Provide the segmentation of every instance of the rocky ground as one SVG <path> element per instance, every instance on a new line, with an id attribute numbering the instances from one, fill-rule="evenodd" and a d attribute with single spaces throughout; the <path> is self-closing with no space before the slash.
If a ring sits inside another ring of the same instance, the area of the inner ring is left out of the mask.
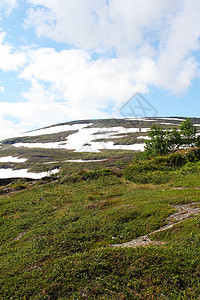
<path id="1" fill-rule="evenodd" d="M 198 203 L 191 203 L 189 204 L 185 204 L 172 206 L 177 210 L 177 212 L 168 217 L 167 222 L 168 220 L 168 224 L 164 226 L 159 229 L 149 233 L 148 235 L 141 236 L 136 239 L 130 241 L 125 243 L 113 245 L 113 247 L 129 247 L 146 246 L 150 244 L 156 245 L 164 243 L 160 241 L 152 241 L 150 238 L 151 235 L 158 232 L 166 230 L 171 228 L 175 225 L 182 222 L 183 221 L 193 217 L 199 214 L 200 212 L 200 207 L 198 207 Z"/>

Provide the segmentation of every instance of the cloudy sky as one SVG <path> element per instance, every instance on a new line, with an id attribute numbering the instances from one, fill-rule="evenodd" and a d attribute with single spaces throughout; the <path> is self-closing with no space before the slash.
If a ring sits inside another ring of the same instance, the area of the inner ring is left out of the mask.
<path id="1" fill-rule="evenodd" d="M 129 116 L 193 116 L 200 117 L 200 0 L 68 0 L 0 0 L 0 138 L 16 135 L 21 132 L 61 122 L 80 119 L 118 117 L 122 116 L 121 109 L 130 98 L 128 108 L 133 107 Z M 150 110 L 141 109 L 141 105 L 145 107 Z M 139 103 L 137 96 L 139 92 Z"/>

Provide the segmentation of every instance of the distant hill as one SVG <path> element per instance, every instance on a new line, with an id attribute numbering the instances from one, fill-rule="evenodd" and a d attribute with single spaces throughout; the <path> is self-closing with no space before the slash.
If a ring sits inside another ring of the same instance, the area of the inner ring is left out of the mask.
<path id="1" fill-rule="evenodd" d="M 131 118 L 88 120 L 75 121 L 58 124 L 32 131 L 24 133 L 19 136 L 1 141 L 0 146 L 0 178 L 18 177 L 37 178 L 45 177 L 50 171 L 56 173 L 61 167 L 72 171 L 75 169 L 81 168 L 87 163 L 88 167 L 92 164 L 95 168 L 95 163 L 101 161 L 105 167 L 112 166 L 113 161 L 121 160 L 122 162 L 131 160 L 134 152 L 139 150 L 143 150 L 147 138 L 147 133 L 152 124 L 159 124 L 165 129 L 178 126 L 186 118 L 174 117 L 165 118 L 159 117 L 154 118 Z M 191 118 L 199 133 L 200 131 L 200 118 Z"/>

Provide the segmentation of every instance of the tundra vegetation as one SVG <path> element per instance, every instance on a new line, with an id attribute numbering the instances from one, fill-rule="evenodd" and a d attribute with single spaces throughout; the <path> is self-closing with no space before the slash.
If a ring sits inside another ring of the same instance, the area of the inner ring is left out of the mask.
<path id="1" fill-rule="evenodd" d="M 144 247 L 139 244 L 135 247 L 114 247 L 114 245 L 124 243 L 151 233 L 168 224 L 168 218 L 177 211 L 177 205 L 192 204 L 195 208 L 200 208 L 200 149 L 195 145 L 197 138 L 194 131 L 191 135 L 184 134 L 184 127 L 191 121 L 187 121 L 180 131 L 176 130 L 170 132 L 162 131 L 158 128 L 152 128 L 149 134 L 152 134 L 152 149 L 147 142 L 146 154 L 140 153 L 134 155 L 132 161 L 113 160 L 113 166 L 107 165 L 102 168 L 101 162 L 95 163 L 95 168 L 89 167 L 79 171 L 72 167 L 70 172 L 63 168 L 58 177 L 48 181 L 41 180 L 30 182 L 19 181 L 6 185 L 1 185 L 0 208 L 1 219 L 0 224 L 0 299 L 198 299 L 200 294 L 200 218 L 198 214 L 191 215 L 179 222 L 174 222 L 174 226 L 160 232 L 151 234 L 151 240 L 163 242 L 157 245 L 151 244 Z M 172 146 L 162 152 L 157 152 L 158 136 L 165 142 L 171 135 L 171 140 L 179 137 L 179 142 L 174 143 L 177 147 Z M 180 146 L 188 144 L 189 148 Z"/>

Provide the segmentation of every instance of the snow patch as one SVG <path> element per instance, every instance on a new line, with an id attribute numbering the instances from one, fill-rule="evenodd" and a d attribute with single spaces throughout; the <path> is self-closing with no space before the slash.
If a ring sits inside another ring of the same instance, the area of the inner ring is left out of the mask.
<path id="1" fill-rule="evenodd" d="M 9 168 L 7 169 L 0 169 L 0 177 L 1 179 L 10 178 L 25 178 L 36 179 L 40 179 L 44 177 L 48 177 L 59 172 L 59 169 L 55 169 L 50 172 L 44 172 L 38 173 L 28 172 L 28 169 L 12 170 L 14 169 Z"/>
<path id="2" fill-rule="evenodd" d="M 25 158 L 21 158 L 9 156 L 5 156 L 7 157 L 0 157 L 0 162 L 11 162 L 22 163 L 27 161 L 27 159 Z"/>
<path id="3" fill-rule="evenodd" d="M 137 139 L 140 139 L 149 140 L 152 139 L 148 136 L 138 136 Z"/>
<path id="4" fill-rule="evenodd" d="M 156 119 L 170 120 L 183 121 L 185 121 L 185 119 L 181 118 L 175 118 L 171 117 L 173 118 L 167 117 L 156 117 Z"/>
<path id="5" fill-rule="evenodd" d="M 64 162 L 100 162 L 105 161 L 108 159 L 94 160 L 86 160 L 79 159 L 75 160 L 67 160 Z"/>

